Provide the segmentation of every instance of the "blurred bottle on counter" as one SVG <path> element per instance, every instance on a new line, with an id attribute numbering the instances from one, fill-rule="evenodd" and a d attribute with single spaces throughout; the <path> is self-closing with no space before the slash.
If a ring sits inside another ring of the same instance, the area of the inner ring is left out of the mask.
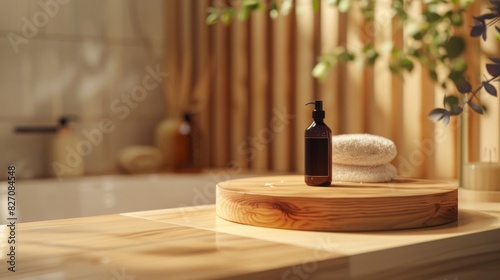
<path id="1" fill-rule="evenodd" d="M 50 176 L 61 178 L 64 177 L 76 177 L 84 175 L 84 160 L 78 149 L 79 139 L 74 134 L 70 123 L 68 117 L 61 117 L 55 134 L 49 144 L 48 151 L 48 171 Z"/>
<path id="2" fill-rule="evenodd" d="M 200 172 L 199 141 L 199 133 L 193 122 L 191 114 L 185 112 L 181 118 L 167 118 L 158 125 L 156 132 L 156 145 L 162 152 L 164 160 L 164 165 L 167 170 L 177 172 Z"/>

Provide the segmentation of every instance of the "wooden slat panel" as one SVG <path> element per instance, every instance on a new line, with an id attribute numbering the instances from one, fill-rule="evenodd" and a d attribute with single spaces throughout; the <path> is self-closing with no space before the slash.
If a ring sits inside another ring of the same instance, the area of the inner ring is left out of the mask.
<path id="1" fill-rule="evenodd" d="M 364 74 L 360 67 L 350 62 L 346 67 L 346 76 L 344 80 L 344 91 L 340 93 L 344 97 L 343 101 L 344 113 L 342 118 L 343 124 L 343 133 L 361 133 L 366 131 L 364 118 L 365 114 L 364 95 Z M 346 26 L 339 26 L 346 29 L 346 45 L 348 49 L 359 50 L 362 48 L 362 43 L 360 39 L 360 27 L 363 21 L 363 17 L 358 9 L 351 9 L 348 14 Z"/>
<path id="2" fill-rule="evenodd" d="M 487 110 L 480 120 L 480 144 L 479 153 L 480 161 L 489 162 L 493 161 L 498 163 L 500 152 L 500 98 L 491 96 L 483 88 L 479 94 L 481 102 L 487 106 Z M 498 57 L 500 53 L 500 49 L 497 40 L 495 40 L 497 33 L 496 28 L 489 27 L 487 36 L 488 40 L 485 42 L 481 42 L 481 54 L 480 58 L 481 66 L 481 81 L 485 81 L 485 77 L 490 78 L 491 76 L 487 71 L 484 65 L 491 62 L 487 57 Z M 498 89 L 499 89 L 497 82 L 491 84 Z"/>
<path id="3" fill-rule="evenodd" d="M 400 93 L 403 95 L 402 126 L 406 129 L 401 129 L 403 135 L 398 145 L 398 153 L 396 165 L 401 175 L 413 177 L 421 177 L 423 173 L 423 166 L 427 156 L 433 156 L 433 151 L 429 149 L 429 154 L 425 157 L 419 155 L 422 150 L 423 140 L 427 146 L 430 142 L 434 146 L 432 138 L 423 139 L 422 135 L 422 126 L 418 121 L 425 121 L 429 125 L 430 120 L 421 120 L 420 115 L 426 113 L 422 111 L 422 75 L 427 75 L 418 64 L 410 74 L 405 74 L 404 92 Z"/>
<path id="4" fill-rule="evenodd" d="M 427 117 L 428 112 L 435 108 L 435 102 L 434 81 L 428 76 L 428 69 L 422 69 L 421 78 L 422 86 L 420 91 L 413 91 L 405 92 L 405 95 L 417 93 L 421 96 L 422 104 L 422 114 L 420 115 L 419 122 L 421 128 L 422 134 L 420 141 L 431 141 L 434 145 L 434 150 L 430 155 L 425 157 L 421 160 L 418 159 L 419 155 L 419 150 L 418 148 L 412 151 L 414 152 L 413 159 L 408 154 L 408 161 L 423 162 L 423 176 L 426 178 L 436 178 L 435 166 L 440 163 L 435 162 L 435 149 L 439 148 L 435 144 L 436 138 L 436 134 L 435 132 L 439 124 L 435 124 L 429 121 Z M 444 141 L 441 134 L 437 134 L 439 141 Z"/>
<path id="5" fill-rule="evenodd" d="M 435 148 L 432 139 L 423 139 L 422 132 L 422 125 L 418 122 L 423 121 L 430 126 L 431 122 L 420 118 L 421 114 L 427 113 L 422 111 L 422 104 L 423 80 L 422 75 L 426 75 L 425 70 L 416 62 L 413 71 L 404 75 L 403 91 L 399 93 L 403 97 L 402 105 L 401 124 L 398 128 L 402 127 L 405 129 L 400 129 L 402 134 L 400 140 L 397 144 L 398 150 L 398 155 L 394 165 L 398 168 L 399 174 L 403 176 L 416 177 L 421 177 L 423 174 L 423 166 L 426 158 L 434 152 L 429 150 L 427 157 L 419 157 L 423 147 L 422 144 L 427 145 L 432 144 L 432 148 Z M 408 14 L 412 17 L 418 16 L 421 12 L 420 4 L 416 2 L 412 4 Z M 405 38 L 410 37 L 411 33 L 406 30 Z"/>
<path id="6" fill-rule="evenodd" d="M 304 102 L 322 98 L 327 114 L 327 123 L 335 134 L 365 132 L 382 135 L 394 140 L 399 149 L 397 165 L 402 166 L 401 158 L 410 162 L 412 169 L 409 175 L 428 177 L 452 177 L 456 174 L 455 162 L 458 131 L 454 122 L 444 130 L 441 123 L 435 126 L 427 118 L 428 111 L 441 104 L 444 93 L 428 78 L 426 69 L 415 68 L 413 73 L 407 76 L 404 85 L 387 70 L 388 57 L 381 59 L 373 70 L 363 69 L 352 63 L 335 67 L 324 82 L 318 84 L 310 75 L 320 51 L 331 51 L 336 45 L 345 45 L 350 49 L 361 49 L 361 40 L 370 39 L 370 27 L 364 25 L 363 19 L 356 6 L 346 15 L 340 14 L 323 0 L 321 10 L 314 14 L 310 0 L 296 1 L 297 14 L 271 21 L 267 13 L 259 12 L 252 13 L 250 22 L 242 23 L 236 20 L 231 29 L 219 23 L 208 28 L 203 20 L 189 21 L 189 12 L 194 11 L 202 19 L 206 18 L 206 7 L 213 4 L 212 0 L 194 1 L 166 1 L 167 62 L 170 83 L 165 83 L 169 114 L 185 102 L 185 92 L 195 91 L 195 96 L 204 96 L 204 103 L 210 106 L 198 108 L 199 125 L 203 135 L 202 145 L 206 166 L 223 168 L 232 158 L 245 167 L 245 158 L 249 156 L 251 169 L 272 169 L 282 171 L 303 171 L 303 131 L 311 121 L 311 108 L 304 108 Z M 472 115 L 472 122 L 483 122 L 483 128 L 469 123 L 469 140 L 471 147 L 486 146 L 499 146 L 500 136 L 490 137 L 492 125 L 498 130 L 498 116 L 491 114 L 492 120 Z M 375 29 L 382 37 L 376 39 L 377 45 L 389 38 L 402 43 L 402 34 L 393 32 L 395 23 L 387 12 L 391 1 L 376 1 L 376 17 Z M 278 132 L 273 126 L 272 121 L 276 111 L 296 116 Z M 468 57 L 470 68 L 479 69 L 477 57 Z M 479 148 L 470 150 L 471 158 L 479 159 Z M 249 146 L 246 154 L 238 147 L 246 141 Z M 494 99 L 495 111 L 498 115 L 500 108 L 499 99 Z M 215 59 L 213 69 L 207 66 L 211 59 Z M 419 13 L 421 4 L 417 2 L 415 14 Z M 251 26 L 249 30 L 243 28 L 244 24 Z M 211 79 L 207 72 L 215 73 Z M 244 68 L 246 63 L 251 65 L 249 69 Z M 489 134 L 479 138 L 479 134 Z"/>
<path id="7" fill-rule="evenodd" d="M 480 73 L 483 66 L 480 65 L 480 46 L 480 39 L 468 36 L 469 32 L 470 32 L 468 27 L 474 24 L 472 16 L 480 14 L 482 4 L 484 3 L 481 1 L 474 1 L 469 9 L 469 13 L 464 16 L 465 26 L 461 31 L 467 43 L 467 49 L 465 58 L 467 63 L 467 76 L 472 84 L 479 84 L 481 77 L 476 73 Z M 467 139 L 466 143 L 467 147 L 465 151 L 467 154 L 465 161 L 479 161 L 480 157 L 480 116 L 469 110 L 468 109 L 465 116 L 467 125 L 466 124 L 464 135 L 467 135 Z"/>
<path id="8" fill-rule="evenodd" d="M 294 90 L 292 80 L 293 73 L 292 71 L 294 63 L 292 59 L 294 56 L 292 53 L 293 49 L 292 44 L 293 19 L 292 15 L 278 17 L 273 22 L 273 51 L 273 74 L 274 80 L 272 84 L 272 109 L 270 121 L 270 127 L 274 134 L 273 147 L 272 152 L 273 162 L 272 169 L 278 171 L 289 171 L 293 170 L 292 162 L 294 161 L 294 153 L 292 153 L 292 146 L 293 144 L 292 137 L 293 116 L 290 116 L 292 111 L 291 102 Z"/>
<path id="9" fill-rule="evenodd" d="M 375 102 L 375 97 L 377 93 L 375 89 L 375 82 L 378 78 L 378 75 L 375 75 L 376 71 L 375 70 L 374 65 L 368 66 L 367 64 L 362 71 L 360 70 L 359 75 L 362 75 L 363 82 L 362 89 L 362 102 L 360 102 L 360 108 L 358 109 L 360 112 L 364 112 L 362 116 L 363 120 L 363 132 L 367 133 L 383 135 L 379 132 L 379 128 L 384 124 L 375 122 L 375 118 L 372 117 L 379 114 L 377 106 L 374 106 Z M 393 93 L 388 87 L 386 90 L 386 95 L 388 92 Z"/>
<path id="10" fill-rule="evenodd" d="M 433 81 L 430 78 L 427 73 L 426 69 L 420 73 L 421 76 L 422 86 L 420 94 L 422 111 L 420 114 L 419 122 L 415 124 L 420 126 L 422 131 L 422 135 L 419 141 L 426 141 L 428 140 L 434 143 L 434 149 L 430 155 L 425 157 L 421 160 L 418 159 L 418 155 L 413 156 L 415 159 L 412 161 L 418 162 L 422 162 L 423 169 L 422 174 L 425 178 L 431 178 L 435 177 L 435 150 L 437 147 L 435 144 L 435 130 L 437 126 L 443 124 L 434 124 L 428 120 L 427 116 L 427 112 L 430 112 L 435 106 L 435 98 Z M 418 147 L 415 153 L 418 153 Z M 438 139 L 442 139 L 439 136 Z"/>
<path id="11" fill-rule="evenodd" d="M 229 127 L 229 81 L 230 76 L 228 56 L 229 38 L 229 29 L 220 22 L 216 26 L 216 32 L 214 37 L 215 43 L 216 72 L 215 81 L 215 89 L 212 100 L 211 118 L 213 127 L 213 129 L 210 133 L 213 138 L 212 146 L 213 152 L 211 156 L 212 167 L 224 167 L 229 159 L 229 138 L 230 134 Z"/>
<path id="12" fill-rule="evenodd" d="M 453 118 L 448 126 L 445 128 L 442 122 L 435 125 L 434 139 L 436 147 L 433 155 L 434 169 L 428 170 L 431 177 L 434 178 L 455 178 L 457 172 L 456 157 L 457 146 L 456 145 L 456 140 L 458 135 L 457 128 L 456 118 Z M 434 107 L 442 107 L 443 98 L 446 93 L 440 86 L 436 85 L 434 90 L 435 94 L 435 100 Z"/>
<path id="13" fill-rule="evenodd" d="M 393 80 L 398 78 L 391 74 L 387 69 L 391 59 L 391 54 L 386 48 L 385 51 L 377 60 L 374 66 L 375 79 L 373 85 L 373 103 L 369 102 L 367 107 L 371 108 L 371 113 L 368 119 L 371 133 L 391 138 L 392 123 L 393 93 L 392 88 Z M 391 11 L 391 1 L 384 0 L 376 2 L 375 11 L 374 29 L 376 34 L 374 37 L 376 49 L 382 49 L 386 47 L 387 42 L 393 40 L 393 33 Z"/>
<path id="14" fill-rule="evenodd" d="M 436 124 L 435 134 L 436 148 L 433 159 L 435 168 L 431 174 L 432 178 L 453 178 L 455 172 L 454 168 L 455 168 L 454 156 L 455 148 L 454 143 L 456 130 L 454 129 L 455 123 L 455 119 L 452 119 L 449 125 L 445 127 L 442 123 Z M 440 88 L 436 86 L 435 106 L 441 106 L 443 97 L 446 92 Z"/>
<path id="15" fill-rule="evenodd" d="M 231 126 L 231 130 L 227 133 L 231 133 L 231 156 L 232 164 L 244 168 L 248 168 L 248 158 L 249 154 L 245 144 L 248 142 L 248 135 L 249 111 L 248 107 L 249 95 L 249 74 L 248 67 L 249 63 L 248 56 L 248 22 L 244 22 L 237 20 L 232 23 L 231 34 L 231 45 L 230 58 L 231 68 L 231 86 L 230 107 L 227 112 L 230 114 Z"/>
<path id="16" fill-rule="evenodd" d="M 269 83 L 268 76 L 268 70 L 266 58 L 267 54 L 266 43 L 268 29 L 267 24 L 267 14 L 259 11 L 252 14 L 250 22 L 250 45 L 251 69 L 250 69 L 252 81 L 250 89 L 250 105 L 251 125 L 250 135 L 251 141 L 248 141 L 251 151 L 249 155 L 250 165 L 254 169 L 262 169 L 264 170 L 268 168 L 268 160 L 269 140 L 273 136 L 268 127 L 268 116 L 267 112 L 268 94 L 267 88 Z"/>
<path id="17" fill-rule="evenodd" d="M 178 19 L 179 7 L 179 1 L 165 1 L 166 9 L 166 54 L 166 68 L 169 75 L 167 82 L 164 83 L 165 87 L 166 105 L 167 110 L 166 114 L 171 116 L 175 115 L 174 110 L 176 102 L 175 94 L 177 90 L 177 85 L 175 81 L 177 81 L 179 74 L 178 68 L 181 48 L 177 45 L 180 37 L 179 32 L 179 17 Z"/>
<path id="18" fill-rule="evenodd" d="M 194 55 L 193 50 L 194 44 L 192 31 L 193 27 L 191 16 L 192 16 L 192 3 L 189 1 L 181 1 L 181 14 L 180 47 L 182 51 L 180 56 L 181 60 L 180 68 L 176 70 L 180 73 L 180 77 L 179 84 L 178 91 L 175 93 L 177 98 L 175 109 L 180 117 L 187 109 L 189 105 L 189 95 L 191 94 L 193 81 L 193 63 Z"/>
<path id="19" fill-rule="evenodd" d="M 403 124 L 404 104 L 404 99 L 406 95 L 413 95 L 411 94 L 405 94 L 404 87 L 404 81 L 400 78 L 393 75 L 391 82 L 391 97 L 392 104 L 389 121 L 390 133 L 386 136 L 395 142 L 397 147 L 403 146 L 404 133 Z M 396 47 L 403 49 L 404 45 L 404 38 L 403 29 L 396 27 L 399 20 L 398 18 L 392 18 L 391 22 L 393 27 L 392 39 Z M 399 163 L 399 160 L 397 156 L 396 158 L 392 163 L 397 167 Z M 419 130 L 419 126 L 409 126 L 410 130 Z M 417 119 L 418 113 L 414 113 L 414 118 Z"/>
<path id="20" fill-rule="evenodd" d="M 338 78 L 339 71 L 338 67 L 334 67 L 328 74 L 328 76 L 324 80 L 320 82 L 319 95 L 324 102 L 323 106 L 326 114 L 325 121 L 332 131 L 333 135 L 340 134 L 340 124 L 341 120 L 340 111 L 340 93 L 338 85 L 340 81 Z M 339 15 L 337 10 L 328 6 L 328 1 L 324 0 L 322 3 L 321 14 L 321 31 L 320 35 L 321 39 L 321 53 L 331 53 L 339 43 Z"/>
<path id="21" fill-rule="evenodd" d="M 209 57 L 213 57 L 211 36 L 214 30 L 214 26 L 209 26 L 204 22 L 207 15 L 207 8 L 210 4 L 212 0 L 202 0 L 204 1 L 192 0 L 193 6 L 197 6 L 196 14 L 198 19 L 196 27 L 197 42 L 196 53 L 197 57 L 195 71 L 197 71 L 197 80 L 195 90 L 195 99 L 197 102 L 197 107 L 193 110 L 196 114 L 197 128 L 199 131 L 200 166 L 205 167 L 210 167 L 211 134 L 210 127 L 211 120 L 210 115 L 210 109 L 209 105 L 212 81 L 214 69 L 213 64 L 214 60 Z"/>
<path id="22" fill-rule="evenodd" d="M 296 146 L 294 151 L 296 156 L 295 165 L 295 169 L 301 173 L 304 169 L 304 131 L 312 121 L 311 114 L 313 107 L 305 107 L 305 103 L 314 100 L 314 82 L 311 73 L 316 61 L 315 59 L 313 31 L 314 23 L 314 14 L 311 1 L 305 0 L 297 0 L 296 29 L 297 36 L 295 41 L 296 47 L 296 79 L 295 84 L 296 88 L 295 103 L 295 108 L 297 117 L 295 121 L 296 128 L 294 138 L 295 136 Z"/>
<path id="23" fill-rule="evenodd" d="M 434 146 L 433 139 L 429 137 L 424 139 L 422 128 L 423 124 L 431 125 L 431 121 L 420 117 L 428 112 L 422 112 L 422 105 L 425 99 L 423 97 L 425 88 L 423 85 L 423 76 L 427 74 L 426 70 L 422 68 L 420 64 L 415 63 L 413 71 L 404 75 L 403 91 L 399 94 L 403 97 L 402 108 L 402 123 L 398 128 L 403 127 L 400 141 L 397 143 L 398 151 L 397 159 L 395 163 L 398 168 L 400 175 L 420 178 L 423 174 L 423 167 L 428 157 L 433 157 L 433 152 Z M 421 12 L 421 6 L 419 2 L 413 2 L 409 12 L 410 17 L 417 17 Z M 406 30 L 404 37 L 410 37 L 411 33 Z M 421 152 L 425 151 L 426 156 L 420 156 Z"/>
<path id="24" fill-rule="evenodd" d="M 338 77 L 337 94 L 339 102 L 339 122 L 337 123 L 338 129 L 339 127 L 338 133 L 347 133 L 346 127 L 349 123 L 345 116 L 347 109 L 345 104 L 347 99 L 346 94 L 346 84 L 345 82 L 347 78 L 347 65 L 344 63 L 340 63 L 336 65 L 334 70 L 338 70 Z M 347 30 L 348 18 L 346 14 L 342 13 L 338 15 L 338 27 L 334 28 L 334 32 L 338 32 L 338 39 L 339 45 L 345 46 L 347 41 Z"/>

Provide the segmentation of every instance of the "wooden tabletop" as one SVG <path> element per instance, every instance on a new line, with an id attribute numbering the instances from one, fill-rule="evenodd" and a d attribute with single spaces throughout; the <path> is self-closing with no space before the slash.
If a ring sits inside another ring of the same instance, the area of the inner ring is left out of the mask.
<path id="1" fill-rule="evenodd" d="M 446 225 L 420 229 L 374 232 L 348 233 L 289 230 L 257 227 L 233 223 L 217 217 L 214 205 L 121 214 L 17 224 L 16 236 L 16 272 L 7 271 L 8 247 L 6 243 L 9 228 L 5 226 L 0 239 L 0 279 L 186 279 L 494 279 L 500 272 L 500 193 L 482 193 L 459 189 L 459 215 L 457 221 Z"/>

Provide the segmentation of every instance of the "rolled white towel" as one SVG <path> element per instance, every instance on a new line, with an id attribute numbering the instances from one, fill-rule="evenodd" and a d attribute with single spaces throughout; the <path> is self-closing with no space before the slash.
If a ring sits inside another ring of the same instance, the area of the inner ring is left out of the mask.
<path id="1" fill-rule="evenodd" d="M 397 150 L 394 142 L 384 137 L 370 134 L 345 134 L 341 135 L 332 136 L 332 162 L 340 164 L 362 166 L 376 166 L 388 163 L 394 159 L 397 154 Z"/>
<path id="2" fill-rule="evenodd" d="M 393 180 L 397 175 L 397 169 L 391 164 L 387 163 L 382 165 L 374 166 L 358 166 L 338 164 L 332 163 L 332 181 L 345 182 L 369 182 L 373 183 L 378 182 L 387 182 Z"/>

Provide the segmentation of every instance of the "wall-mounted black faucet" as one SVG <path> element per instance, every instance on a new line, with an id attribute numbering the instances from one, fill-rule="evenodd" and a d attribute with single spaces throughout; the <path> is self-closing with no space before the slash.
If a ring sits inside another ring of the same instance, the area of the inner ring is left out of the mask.
<path id="1" fill-rule="evenodd" d="M 15 133 L 53 133 L 57 132 L 59 128 L 66 126 L 69 122 L 70 121 L 74 121 L 78 120 L 78 117 L 74 116 L 63 116 L 58 119 L 58 125 L 54 126 L 25 126 L 15 127 Z"/>
<path id="2" fill-rule="evenodd" d="M 16 133 L 55 133 L 57 130 L 57 126 L 25 126 L 23 127 L 16 127 L 15 130 Z"/>

